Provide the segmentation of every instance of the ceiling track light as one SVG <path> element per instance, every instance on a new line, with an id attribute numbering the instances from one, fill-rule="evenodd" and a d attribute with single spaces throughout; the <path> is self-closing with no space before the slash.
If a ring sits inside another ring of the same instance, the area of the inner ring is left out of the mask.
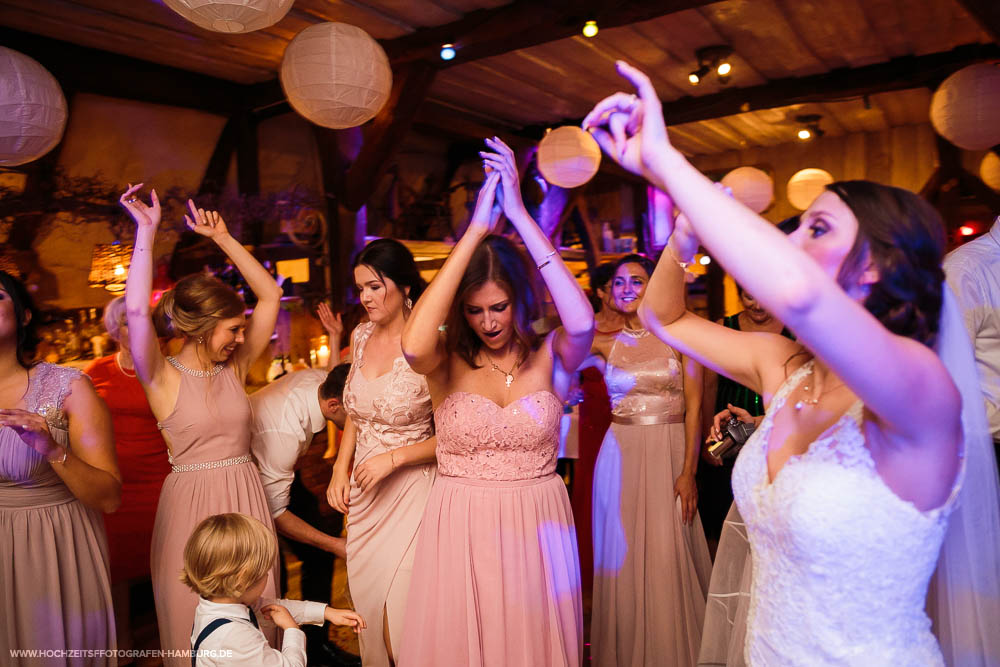
<path id="1" fill-rule="evenodd" d="M 726 45 L 714 45 L 698 49 L 695 54 L 700 67 L 689 74 L 688 79 L 692 85 L 698 85 L 710 71 L 715 71 L 719 82 L 724 85 L 729 82 L 732 71 L 732 66 L 730 59 L 733 53 L 732 48 Z"/>
<path id="2" fill-rule="evenodd" d="M 802 126 L 798 131 L 797 135 L 800 140 L 805 141 L 815 138 L 820 138 L 826 133 L 819 125 L 823 117 L 819 114 L 802 114 L 795 116 L 795 121 Z"/>
<path id="3" fill-rule="evenodd" d="M 585 37 L 590 38 L 594 37 L 598 34 L 599 30 L 596 20 L 587 20 L 584 25 L 582 29 L 582 33 Z"/>
<path id="4" fill-rule="evenodd" d="M 456 54 L 456 50 L 453 43 L 446 43 L 441 46 L 440 55 L 441 60 L 449 61 L 455 58 Z"/>

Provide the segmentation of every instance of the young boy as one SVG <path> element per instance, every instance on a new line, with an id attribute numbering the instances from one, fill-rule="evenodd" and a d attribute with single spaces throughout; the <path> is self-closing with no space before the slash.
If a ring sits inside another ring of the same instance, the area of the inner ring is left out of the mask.
<path id="1" fill-rule="evenodd" d="M 192 632 L 192 666 L 255 665 L 263 667 L 303 667 L 306 663 L 306 640 L 299 623 L 322 625 L 326 621 L 339 625 L 352 626 L 356 632 L 366 627 L 364 620 L 355 611 L 334 609 L 322 603 L 291 600 L 260 601 L 267 577 L 278 552 L 277 542 L 273 533 L 259 521 L 243 514 L 229 513 L 209 516 L 195 528 L 185 547 L 182 581 L 200 595 Z M 265 619 L 285 630 L 281 650 L 272 649 L 258 626 L 256 608 Z"/>

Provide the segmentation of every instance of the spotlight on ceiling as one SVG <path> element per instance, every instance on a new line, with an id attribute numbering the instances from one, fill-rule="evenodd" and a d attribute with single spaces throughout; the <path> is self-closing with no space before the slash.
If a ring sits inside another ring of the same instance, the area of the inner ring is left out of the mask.
<path id="1" fill-rule="evenodd" d="M 732 71 L 732 65 L 729 60 L 733 52 L 730 46 L 724 45 L 715 45 L 698 49 L 695 54 L 700 67 L 689 74 L 688 79 L 692 85 L 698 85 L 711 70 L 715 70 L 719 83 L 725 84 L 729 82 Z"/>
<path id="2" fill-rule="evenodd" d="M 442 60 L 449 61 L 455 58 L 456 54 L 456 51 L 453 44 L 447 43 L 442 45 L 440 52 L 440 56 Z"/>
<path id="3" fill-rule="evenodd" d="M 596 20 L 589 20 L 585 22 L 582 31 L 583 35 L 588 38 L 592 38 L 598 34 L 599 30 Z"/>
<path id="4" fill-rule="evenodd" d="M 798 139 L 805 141 L 814 138 L 820 138 L 826 133 L 820 126 L 820 122 L 823 117 L 819 114 L 802 114 L 795 116 L 795 121 L 802 126 L 797 132 Z"/>

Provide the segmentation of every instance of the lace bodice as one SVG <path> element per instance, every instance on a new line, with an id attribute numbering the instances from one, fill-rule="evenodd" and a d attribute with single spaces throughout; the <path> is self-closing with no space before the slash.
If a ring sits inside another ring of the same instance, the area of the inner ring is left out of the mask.
<path id="1" fill-rule="evenodd" d="M 352 352 L 353 362 L 345 384 L 344 406 L 357 430 L 355 466 L 371 456 L 424 441 L 434 434 L 433 409 L 426 379 L 412 370 L 402 356 L 394 360 L 391 370 L 379 377 L 369 380 L 363 373 L 365 346 L 376 325 L 370 322 L 358 325 L 352 336 Z"/>
<path id="2" fill-rule="evenodd" d="M 623 329 L 614 339 L 606 364 L 605 379 L 611 401 L 613 416 L 630 417 L 646 415 L 683 415 L 685 410 L 683 392 L 683 374 L 679 358 L 676 352 L 646 330 L 634 333 Z"/>
<path id="3" fill-rule="evenodd" d="M 496 481 L 508 481 L 532 479 L 552 474 L 556 466 L 560 419 L 562 415 L 562 402 L 549 391 L 540 390 L 524 396 L 504 407 L 483 396 L 466 392 L 455 392 L 449 395 L 436 410 L 438 471 L 441 475 Z"/>
<path id="4" fill-rule="evenodd" d="M 33 371 L 25 399 L 25 410 L 44 416 L 53 439 L 62 446 L 69 446 L 68 423 L 63 406 L 64 401 L 71 391 L 71 383 L 83 374 L 77 369 L 40 362 Z M 31 486 L 56 486 L 64 484 L 42 455 L 24 443 L 13 429 L 0 426 L 0 485 L 21 485 L 29 482 Z"/>
<path id="5" fill-rule="evenodd" d="M 863 404 L 859 401 L 800 456 L 790 458 L 770 484 L 766 455 L 773 416 L 782 407 L 789 392 L 803 380 L 812 365 L 811 361 L 792 374 L 776 394 L 762 423 L 738 456 L 733 475 L 734 497 L 746 524 L 753 556 L 753 573 L 745 655 L 750 666 L 809 665 L 813 666 L 944 665 L 924 609 L 928 583 L 934 571 L 958 484 L 949 501 L 940 508 L 924 512 L 895 495 L 878 475 L 862 432 Z"/>

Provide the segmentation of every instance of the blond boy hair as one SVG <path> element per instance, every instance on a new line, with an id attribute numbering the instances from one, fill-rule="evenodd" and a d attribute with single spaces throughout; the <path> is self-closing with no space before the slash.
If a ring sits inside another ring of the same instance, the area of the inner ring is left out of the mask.
<path id="1" fill-rule="evenodd" d="M 278 550 L 277 541 L 272 531 L 257 519 L 240 513 L 226 513 L 208 517 L 198 524 L 187 541 L 184 551 L 184 568 L 180 580 L 203 598 L 233 597 L 238 598 L 263 577 L 269 573 L 274 565 Z"/>

